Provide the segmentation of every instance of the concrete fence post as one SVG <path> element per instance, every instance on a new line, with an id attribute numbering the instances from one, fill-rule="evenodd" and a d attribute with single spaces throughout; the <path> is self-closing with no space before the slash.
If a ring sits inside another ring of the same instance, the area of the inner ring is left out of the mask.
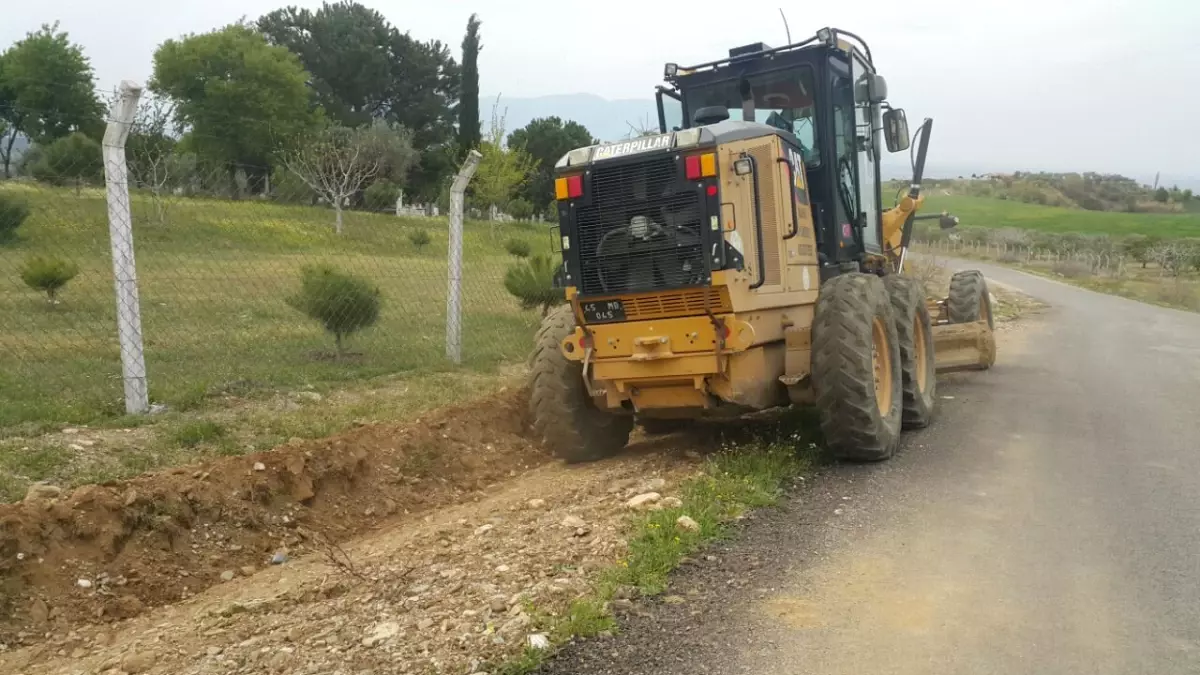
<path id="1" fill-rule="evenodd" d="M 471 150 L 452 183 L 450 198 L 448 264 L 448 282 L 446 330 L 446 355 L 454 364 L 462 364 L 461 324 L 462 306 L 461 300 L 464 203 L 465 191 L 477 168 L 482 155 L 477 150 Z"/>
<path id="2" fill-rule="evenodd" d="M 132 415 L 149 411 L 148 391 L 133 240 L 132 225 L 125 146 L 142 90 L 140 86 L 130 81 L 121 81 L 118 98 L 111 109 L 103 141 L 103 154 L 108 215 L 118 322 L 118 330 L 126 411 Z"/>

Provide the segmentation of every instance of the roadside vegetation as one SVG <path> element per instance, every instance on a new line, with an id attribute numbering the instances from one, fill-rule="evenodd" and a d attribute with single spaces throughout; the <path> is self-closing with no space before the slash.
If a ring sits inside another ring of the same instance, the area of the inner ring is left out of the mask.
<path id="1" fill-rule="evenodd" d="M 555 614 L 540 613 L 531 606 L 536 626 L 549 639 L 545 646 L 527 646 L 520 655 L 489 671 L 504 675 L 525 675 L 534 671 L 563 644 L 574 639 L 584 639 L 619 630 L 614 613 L 631 607 L 635 598 L 661 596 L 669 589 L 668 575 L 687 557 L 703 549 L 707 544 L 731 534 L 731 524 L 751 510 L 775 505 L 793 480 L 807 472 L 821 456 L 817 426 L 808 412 L 790 413 L 785 421 L 728 443 L 726 448 L 707 459 L 699 473 L 679 486 L 679 498 L 630 517 L 627 556 L 599 574 L 590 594 L 573 601 L 566 611 Z"/>

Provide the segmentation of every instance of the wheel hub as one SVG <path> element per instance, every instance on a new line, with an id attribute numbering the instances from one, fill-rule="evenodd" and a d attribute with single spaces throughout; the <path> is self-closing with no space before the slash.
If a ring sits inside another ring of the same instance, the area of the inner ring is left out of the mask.
<path id="1" fill-rule="evenodd" d="M 891 358 L 885 325 L 882 319 L 877 318 L 873 320 L 872 333 L 873 342 L 872 357 L 872 363 L 874 378 L 875 397 L 880 414 L 885 416 L 890 412 L 892 404 L 892 377 Z"/>

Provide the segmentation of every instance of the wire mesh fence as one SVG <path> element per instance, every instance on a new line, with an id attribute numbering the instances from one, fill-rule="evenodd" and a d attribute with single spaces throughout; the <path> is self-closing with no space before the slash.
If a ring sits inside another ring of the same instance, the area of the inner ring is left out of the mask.
<path id="1" fill-rule="evenodd" d="M 182 410 L 210 400 L 306 386 L 336 388 L 381 375 L 458 368 L 446 358 L 448 220 L 430 205 L 404 206 L 391 186 L 385 196 L 366 197 L 370 184 L 358 184 L 341 196 L 337 208 L 282 164 L 204 163 L 186 149 L 198 139 L 143 133 L 127 143 L 129 233 L 136 264 L 136 293 L 120 293 L 123 270 L 130 270 L 109 232 L 116 198 L 96 138 L 71 136 L 76 147 L 58 148 L 64 141 L 28 146 L 0 186 L 0 427 L 86 421 L 124 413 L 126 397 L 118 323 L 132 301 L 138 305 L 150 403 Z M 462 368 L 486 370 L 524 361 L 541 313 L 523 309 L 504 287 L 505 272 L 516 262 L 509 250 L 550 253 L 550 235 L 544 224 L 466 221 L 462 239 Z"/>

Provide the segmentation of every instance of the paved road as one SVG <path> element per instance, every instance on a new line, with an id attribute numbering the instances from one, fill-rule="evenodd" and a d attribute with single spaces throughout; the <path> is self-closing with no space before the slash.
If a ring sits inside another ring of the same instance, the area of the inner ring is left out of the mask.
<path id="1" fill-rule="evenodd" d="M 569 650 L 549 672 L 876 675 L 1200 673 L 1200 315 L 1168 310 L 1083 290 L 1005 269 L 973 264 L 990 276 L 1051 304 L 1051 309 L 1003 337 L 999 363 L 991 372 L 954 375 L 940 385 L 942 415 L 932 428 L 909 436 L 899 457 L 882 466 L 836 466 L 783 508 L 751 525 L 742 541 L 681 575 L 674 588 L 687 602 L 650 606 L 619 637 Z"/>

